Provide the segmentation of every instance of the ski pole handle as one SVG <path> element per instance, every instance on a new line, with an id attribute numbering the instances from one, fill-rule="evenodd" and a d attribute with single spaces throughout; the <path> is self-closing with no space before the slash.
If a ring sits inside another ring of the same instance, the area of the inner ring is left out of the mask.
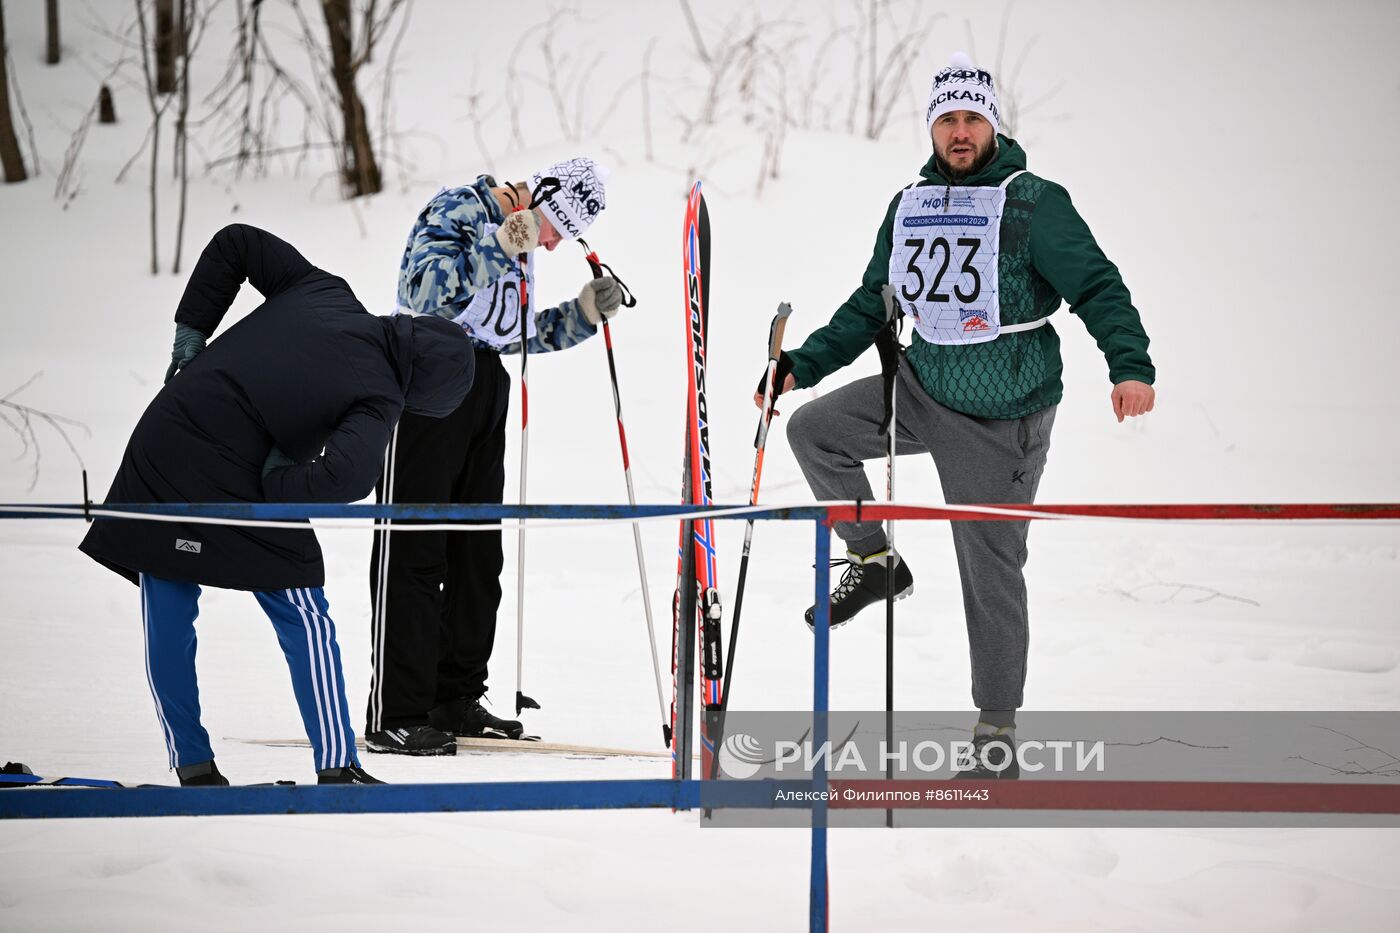
<path id="1" fill-rule="evenodd" d="M 776 384 L 779 361 L 782 354 L 782 344 L 787 321 L 793 310 L 788 302 L 780 302 L 774 318 L 770 326 L 769 355 L 766 384 L 759 423 L 755 438 L 754 445 L 759 451 L 759 461 L 761 469 L 762 449 L 773 413 L 780 387 Z M 756 497 L 757 485 L 757 477 L 755 477 L 754 493 Z"/>
<path id="2" fill-rule="evenodd" d="M 595 279 L 600 278 L 606 275 L 612 277 L 618 284 L 623 293 L 622 306 L 630 309 L 636 305 L 635 297 L 628 287 L 608 264 L 602 263 L 597 254 L 584 239 L 579 237 L 578 241 L 586 253 L 586 258 Z"/>

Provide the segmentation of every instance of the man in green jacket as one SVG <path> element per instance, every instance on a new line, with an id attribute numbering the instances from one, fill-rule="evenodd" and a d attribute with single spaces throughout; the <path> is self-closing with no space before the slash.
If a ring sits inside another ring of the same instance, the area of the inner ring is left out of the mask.
<path id="1" fill-rule="evenodd" d="M 899 371 L 896 434 L 897 454 L 932 454 L 948 504 L 1032 503 L 1044 467 L 1057 404 L 1062 397 L 1060 341 L 1048 318 L 1065 301 L 1082 320 L 1108 361 L 1112 409 L 1119 421 L 1152 410 L 1155 372 L 1147 351 L 1149 340 L 1116 267 L 1105 257 L 1063 187 L 1025 171 L 1026 153 L 1014 140 L 1001 135 L 993 76 L 959 54 L 935 77 L 926 116 L 934 152 L 917 181 L 897 194 L 890 203 L 861 284 L 825 325 L 779 362 L 778 392 L 815 385 L 865 352 L 885 320 L 885 288 L 915 327 Z M 1024 577 L 1028 521 L 952 522 L 969 634 L 973 699 L 981 711 L 973 742 L 979 755 L 1000 736 L 1013 748 L 1014 712 L 1020 707 L 1026 674 L 1028 618 Z M 843 387 L 796 410 L 786 431 L 793 451 L 817 500 L 870 500 L 873 496 L 861 462 L 886 455 L 886 439 L 878 433 L 885 409 L 881 377 L 869 377 Z M 834 528 L 847 545 L 847 568 L 832 595 L 831 625 L 843 625 L 862 609 L 884 599 L 890 575 L 897 599 L 912 592 L 913 574 L 889 545 L 880 522 L 837 523 Z M 963 772 L 978 777 L 1016 777 L 1015 757 L 1008 755 L 1003 768 Z"/>

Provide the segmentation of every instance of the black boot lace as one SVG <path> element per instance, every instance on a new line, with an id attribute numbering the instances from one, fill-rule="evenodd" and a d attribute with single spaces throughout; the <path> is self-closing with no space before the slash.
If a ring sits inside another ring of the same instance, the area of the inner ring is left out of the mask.
<path id="1" fill-rule="evenodd" d="M 831 595 L 831 602 L 836 605 L 842 601 L 858 588 L 863 579 L 865 569 L 863 564 L 858 563 L 842 558 L 832 560 L 830 564 L 834 567 L 843 564 L 848 565 L 838 585 Z"/>

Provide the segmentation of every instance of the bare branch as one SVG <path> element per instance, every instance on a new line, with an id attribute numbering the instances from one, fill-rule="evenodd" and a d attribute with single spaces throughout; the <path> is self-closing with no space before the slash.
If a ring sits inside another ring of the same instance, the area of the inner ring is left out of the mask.
<path id="1" fill-rule="evenodd" d="M 18 387 L 0 398 L 0 408 L 7 409 L 14 414 L 13 418 L 0 415 L 0 419 L 19 437 L 22 447 L 16 461 L 32 454 L 33 460 L 31 480 L 27 490 L 31 491 L 36 487 L 39 476 L 42 454 L 38 436 L 33 423 L 35 419 L 46 424 L 58 433 L 74 456 L 80 468 L 86 470 L 82 456 L 64 426 L 76 428 L 91 438 L 91 430 L 87 425 L 79 421 L 12 401 L 14 397 L 36 382 L 44 374 L 40 370 Z"/>
<path id="2" fill-rule="evenodd" d="M 706 48 L 696 20 L 687 0 L 679 0 L 700 59 L 705 65 L 710 65 L 714 62 Z"/>
<path id="3" fill-rule="evenodd" d="M 1352 747 L 1344 749 L 1344 753 L 1363 751 L 1373 752 L 1388 759 L 1382 763 L 1367 767 L 1354 760 L 1349 760 L 1340 766 L 1319 762 L 1303 756 L 1290 756 L 1290 760 L 1300 760 L 1330 770 L 1336 775 L 1357 776 L 1379 776 L 1392 777 L 1400 775 L 1400 758 L 1389 751 L 1370 744 L 1338 729 L 1324 726 L 1320 728 L 1357 744 Z"/>
<path id="4" fill-rule="evenodd" d="M 521 34 L 507 58 L 506 104 L 510 122 L 513 143 L 516 148 L 524 148 L 525 142 L 520 123 L 520 115 L 522 104 L 520 93 L 521 76 L 516 66 L 520 52 L 525 42 L 530 36 L 530 30 L 524 30 Z"/>
<path id="5" fill-rule="evenodd" d="M 157 77 L 151 66 L 149 47 L 149 37 L 142 0 L 135 0 L 137 20 L 141 43 L 142 73 L 146 83 L 148 106 L 153 117 L 149 137 L 151 141 L 151 166 L 149 187 L 150 219 L 151 275 L 158 274 L 157 191 L 157 181 L 159 150 L 159 136 L 160 120 L 169 101 L 167 96 L 165 103 L 157 104 Z"/>
<path id="6" fill-rule="evenodd" d="M 1128 589 L 1117 587 L 1106 588 L 1106 592 L 1112 592 L 1128 600 L 1158 604 L 1174 603 L 1178 597 L 1189 597 L 1188 601 L 1193 604 L 1199 604 L 1218 599 L 1238 602 L 1258 607 L 1261 603 L 1248 598 L 1232 595 L 1210 587 L 1196 584 L 1163 581 L 1154 579 L 1151 583 L 1144 584 Z M 1150 591 L 1164 589 L 1166 593 L 1157 598 L 1148 598 L 1139 595 Z"/>
<path id="7" fill-rule="evenodd" d="M 35 138 L 34 128 L 27 111 L 22 95 L 16 72 L 11 63 L 10 72 L 10 85 L 14 95 L 15 101 L 21 124 L 25 127 L 26 136 L 31 155 L 34 177 L 39 177 L 41 173 L 41 161 Z M 7 55 L 5 60 L 9 61 L 13 57 Z"/>
<path id="8" fill-rule="evenodd" d="M 391 124 L 396 125 L 396 112 L 392 104 L 393 79 L 402 42 L 412 15 L 412 0 L 408 0 L 404 7 L 404 11 L 397 34 L 391 44 L 383 75 L 380 114 L 381 125 L 380 152 L 388 156 L 392 151 L 396 164 L 400 164 L 400 184 L 405 191 L 408 183 L 396 143 L 399 134 L 390 130 Z M 395 3 L 389 15 L 399 6 Z"/>
<path id="9" fill-rule="evenodd" d="M 653 37 L 643 55 L 643 64 L 640 79 L 640 83 L 642 102 L 642 117 L 645 145 L 646 158 L 648 162 L 654 161 L 654 157 L 651 114 L 650 80 L 651 74 L 651 58 L 656 46 L 658 39 Z"/>

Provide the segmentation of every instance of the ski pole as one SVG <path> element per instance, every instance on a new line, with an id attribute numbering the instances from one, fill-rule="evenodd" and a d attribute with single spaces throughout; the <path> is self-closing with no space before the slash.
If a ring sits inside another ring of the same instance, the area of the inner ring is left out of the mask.
<path id="1" fill-rule="evenodd" d="M 663 744 L 669 747 L 670 737 L 654 631 L 654 625 L 639 522 L 633 521 L 632 526 L 650 652 L 652 657 L 658 706 L 662 722 Z M 614 352 L 609 319 L 605 316 L 601 320 L 618 431 L 626 487 L 629 505 L 635 507 L 636 501 L 626 438 Z M 609 274 L 618 284 L 623 293 L 623 307 L 635 307 L 636 299 L 610 266 L 603 263 L 587 243 L 580 237 L 579 242 L 586 252 L 586 257 L 595 279 Z"/>
<path id="2" fill-rule="evenodd" d="M 770 326 L 769 351 L 766 388 L 755 441 L 756 453 L 749 502 L 750 507 L 757 504 L 767 438 L 778 390 L 775 384 L 783 337 L 787 321 L 792 312 L 790 303 L 781 302 Z M 716 742 L 716 749 L 722 744 L 725 714 L 732 689 L 732 681 L 747 572 L 755 523 L 753 519 L 748 519 L 746 525 L 736 592 L 729 646 L 721 695 Z M 717 777 L 718 759 L 716 754 L 710 778 Z"/>
<path id="3" fill-rule="evenodd" d="M 880 430 L 887 435 L 886 499 L 893 504 L 895 492 L 896 436 L 896 390 L 900 359 L 900 313 L 890 286 L 886 285 L 882 290 L 887 320 L 877 333 L 876 346 L 880 358 L 884 387 L 885 413 Z M 887 521 L 886 649 L 886 748 L 893 748 L 894 668 L 893 644 L 894 636 L 894 523 L 892 519 Z M 886 780 L 893 780 L 893 761 L 886 760 Z M 886 809 L 886 826 L 893 828 L 893 809 Z"/>
<path id="4" fill-rule="evenodd" d="M 528 450 L 528 370 L 529 256 L 522 252 L 517 258 L 521 278 L 520 295 L 521 405 L 522 425 L 519 494 L 519 504 L 525 505 Z M 523 668 L 523 647 L 525 576 L 525 518 L 518 519 L 517 614 L 517 668 L 515 708 L 517 717 L 524 708 L 540 709 L 539 703 L 522 692 Z M 558 178 L 546 177 L 534 189 L 528 208 L 517 204 L 513 211 L 532 210 L 561 189 Z"/>

